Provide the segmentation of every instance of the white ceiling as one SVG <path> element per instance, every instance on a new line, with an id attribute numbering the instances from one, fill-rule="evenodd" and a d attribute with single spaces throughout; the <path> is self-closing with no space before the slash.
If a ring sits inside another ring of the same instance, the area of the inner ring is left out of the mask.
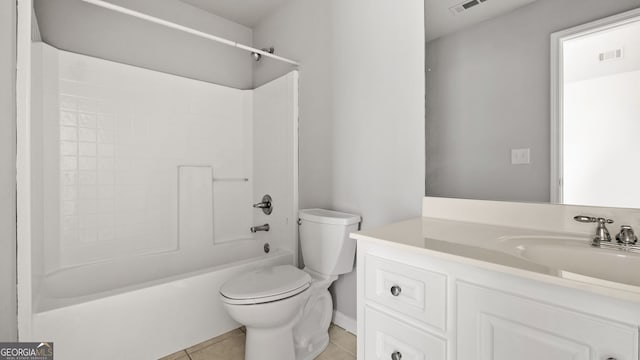
<path id="1" fill-rule="evenodd" d="M 537 0 L 488 0 L 461 13 L 455 13 L 449 10 L 457 5 L 466 3 L 471 0 L 425 0 L 425 24 L 426 40 L 429 41 L 458 31 L 473 25 L 507 13 L 533 2 Z"/>
<path id="2" fill-rule="evenodd" d="M 425 25 L 426 40 L 429 41 L 504 14 L 531 3 L 537 0 L 488 0 L 461 13 L 456 14 L 450 10 L 454 6 L 466 3 L 471 0 L 425 0 Z M 248 27 L 253 28 L 264 18 L 289 0 L 179 0 L 183 2 Z"/>
<path id="3" fill-rule="evenodd" d="M 258 24 L 260 20 L 267 16 L 278 7 L 288 0 L 180 0 L 206 11 L 240 24 L 252 28 Z"/>

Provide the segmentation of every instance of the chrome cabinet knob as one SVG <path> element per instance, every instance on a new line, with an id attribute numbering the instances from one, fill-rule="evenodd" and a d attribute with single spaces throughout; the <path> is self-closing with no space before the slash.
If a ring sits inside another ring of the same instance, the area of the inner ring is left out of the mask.
<path id="1" fill-rule="evenodd" d="M 398 351 L 396 351 L 391 354 L 391 359 L 394 360 L 401 360 L 402 358 L 402 354 Z"/>
<path id="2" fill-rule="evenodd" d="M 401 294 L 402 289 L 397 285 L 393 285 L 390 290 L 392 295 L 397 297 L 398 296 Z"/>

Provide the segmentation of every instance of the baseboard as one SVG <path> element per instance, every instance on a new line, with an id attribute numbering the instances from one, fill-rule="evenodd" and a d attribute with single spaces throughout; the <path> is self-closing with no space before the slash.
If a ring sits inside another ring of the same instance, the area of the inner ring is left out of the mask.
<path id="1" fill-rule="evenodd" d="M 357 335 L 357 321 L 334 309 L 333 314 L 333 323 L 341 327 L 352 334 Z"/>

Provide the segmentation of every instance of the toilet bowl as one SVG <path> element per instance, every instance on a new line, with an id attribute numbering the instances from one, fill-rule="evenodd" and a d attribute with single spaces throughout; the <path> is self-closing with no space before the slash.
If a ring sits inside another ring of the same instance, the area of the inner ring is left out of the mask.
<path id="1" fill-rule="evenodd" d="M 309 290 L 311 281 L 310 275 L 290 265 L 265 268 L 253 271 L 227 282 L 221 289 L 221 297 L 225 308 L 231 317 L 239 323 L 244 324 L 247 330 L 245 353 L 245 359 L 262 359 L 266 360 L 287 359 L 295 359 L 294 341 L 292 335 L 292 328 L 299 320 L 302 314 L 301 310 L 311 294 Z"/>
<path id="2" fill-rule="evenodd" d="M 355 257 L 355 241 L 347 237 L 349 233 L 357 230 L 360 222 L 360 216 L 321 209 L 300 210 L 300 242 L 306 267 L 301 270 L 291 265 L 283 265 L 259 269 L 229 280 L 220 288 L 220 295 L 225 308 L 233 319 L 246 327 L 247 335 L 245 349 L 245 360 L 312 360 L 325 349 L 329 341 L 328 330 L 331 320 L 333 309 L 332 300 L 328 288 L 340 275 L 352 271 Z"/>

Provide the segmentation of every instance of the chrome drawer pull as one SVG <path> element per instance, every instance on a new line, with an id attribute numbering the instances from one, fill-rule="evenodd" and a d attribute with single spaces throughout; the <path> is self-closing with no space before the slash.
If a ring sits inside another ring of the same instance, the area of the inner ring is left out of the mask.
<path id="1" fill-rule="evenodd" d="M 390 290 L 392 295 L 397 297 L 398 296 L 401 294 L 402 289 L 397 285 L 393 285 Z"/>
<path id="2" fill-rule="evenodd" d="M 402 358 L 402 354 L 398 351 L 396 351 L 391 354 L 391 359 L 394 360 L 401 360 Z"/>

